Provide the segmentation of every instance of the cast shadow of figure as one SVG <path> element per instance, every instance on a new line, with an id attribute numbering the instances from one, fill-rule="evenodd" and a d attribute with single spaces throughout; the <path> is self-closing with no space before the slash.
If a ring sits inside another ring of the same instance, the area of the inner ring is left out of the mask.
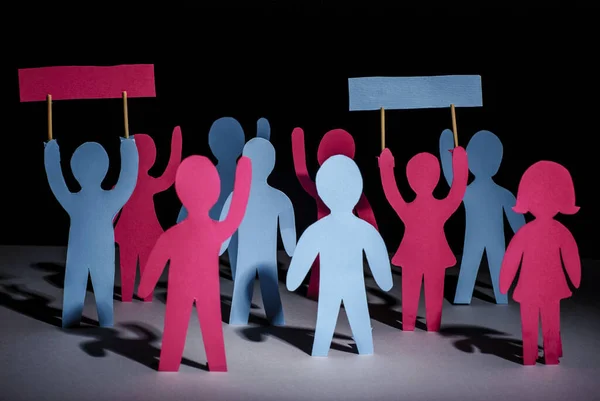
<path id="1" fill-rule="evenodd" d="M 91 337 L 94 339 L 80 343 L 80 348 L 90 356 L 97 357 L 106 357 L 108 352 L 116 354 L 134 361 L 154 370 L 158 370 L 158 365 L 160 353 L 160 348 L 154 344 L 158 341 L 159 336 L 148 327 L 137 323 L 122 323 L 118 325 L 135 334 L 135 338 L 121 337 L 122 332 L 113 328 L 102 328 L 98 327 L 90 328 L 74 328 L 67 331 L 70 334 L 86 337 Z M 208 371 L 208 369 L 206 365 L 183 358 L 181 363 L 194 368 Z"/>
<path id="2" fill-rule="evenodd" d="M 395 307 L 400 305 L 400 302 L 393 296 L 377 288 L 371 287 L 367 287 L 367 292 L 383 301 L 383 303 L 375 303 L 369 302 L 369 309 L 371 318 L 390 327 L 402 330 L 402 312 L 394 309 Z M 426 324 L 421 321 L 422 317 L 421 316 L 417 316 L 415 327 L 426 332 L 427 330 Z"/>
<path id="3" fill-rule="evenodd" d="M 295 347 L 310 356 L 312 352 L 314 337 L 314 330 L 305 328 L 288 326 L 272 326 L 267 319 L 259 317 L 250 313 L 250 322 L 258 324 L 260 326 L 253 326 L 240 329 L 237 332 L 246 339 L 253 342 L 261 342 L 265 341 L 267 337 L 275 337 Z M 349 336 L 334 333 L 333 340 L 352 341 L 350 345 L 339 344 L 332 340 L 331 349 L 354 354 L 358 354 L 358 350 L 353 338 Z"/>
<path id="4" fill-rule="evenodd" d="M 455 275 L 447 274 L 445 278 L 444 291 L 444 298 L 453 305 L 463 305 L 461 304 L 455 304 L 454 302 L 456 291 L 458 284 L 459 277 Z M 492 289 L 492 285 L 485 283 L 481 281 L 476 281 L 472 296 L 484 302 L 496 304 L 496 301 L 494 297 L 483 292 L 477 288 Z M 482 268 L 486 262 L 482 262 L 481 264 Z"/>
<path id="5" fill-rule="evenodd" d="M 522 353 L 523 353 L 522 341 L 513 338 L 503 337 L 508 334 L 493 329 L 477 326 L 458 325 L 454 326 L 445 326 L 438 332 L 445 337 L 463 337 L 454 341 L 453 345 L 457 349 L 466 353 L 474 353 L 477 349 L 481 354 L 493 355 L 508 361 L 520 364 L 523 363 Z M 537 350 L 541 350 L 540 346 Z"/>
<path id="6" fill-rule="evenodd" d="M 227 295 L 221 294 L 221 308 L 222 322 L 227 323 L 229 322 L 231 307 L 232 301 L 232 297 Z M 257 305 L 251 302 L 251 309 L 257 310 L 261 308 Z M 251 314 L 250 316 L 250 320 L 253 320 L 254 323 L 258 323 L 257 319 L 255 315 Z"/>
<path id="7" fill-rule="evenodd" d="M 24 286 L 17 284 L 2 284 L 0 287 L 0 306 L 1 306 L 28 317 L 56 327 L 62 327 L 62 310 L 49 305 L 55 300 L 42 294 L 28 290 Z M 98 322 L 84 316 L 81 319 L 81 323 L 86 325 L 97 326 Z"/>

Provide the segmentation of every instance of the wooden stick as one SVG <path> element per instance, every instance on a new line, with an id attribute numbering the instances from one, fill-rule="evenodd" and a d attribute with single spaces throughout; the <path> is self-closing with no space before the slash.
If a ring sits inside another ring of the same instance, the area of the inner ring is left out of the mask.
<path id="1" fill-rule="evenodd" d="M 380 110 L 381 128 L 381 147 L 383 151 L 385 148 L 385 111 L 383 107 L 382 106 Z"/>
<path id="2" fill-rule="evenodd" d="M 124 123 L 125 134 L 125 138 L 129 138 L 129 132 L 128 113 L 127 94 L 126 90 L 122 92 L 123 103 Z"/>
<path id="3" fill-rule="evenodd" d="M 49 93 L 47 96 L 47 121 L 48 139 L 50 142 L 53 138 L 52 121 L 52 97 Z"/>
<path id="4" fill-rule="evenodd" d="M 456 116 L 454 103 L 450 105 L 451 109 L 451 113 L 453 130 L 455 147 L 458 147 L 457 125 L 456 120 Z"/>

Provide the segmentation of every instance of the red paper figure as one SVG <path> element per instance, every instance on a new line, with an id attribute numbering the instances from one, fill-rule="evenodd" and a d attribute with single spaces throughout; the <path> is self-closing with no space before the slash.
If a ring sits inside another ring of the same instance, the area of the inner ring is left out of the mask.
<path id="1" fill-rule="evenodd" d="M 511 241 L 504 256 L 500 273 L 500 291 L 506 295 L 521 265 L 518 281 L 512 298 L 520 304 L 523 342 L 523 365 L 534 365 L 537 359 L 538 347 L 538 322 L 541 314 L 544 353 L 546 365 L 558 364 L 558 358 L 562 356 L 562 344 L 560 336 L 560 301 L 572 295 L 563 272 L 563 264 L 573 285 L 578 289 L 581 278 L 581 264 L 577 244 L 569 230 L 553 218 L 559 213 L 570 215 L 574 214 L 580 209 L 575 204 L 575 195 L 573 181 L 567 169 L 560 164 L 548 161 L 540 161 L 528 168 L 522 176 L 519 186 L 514 211 L 523 214 L 529 212 L 536 218 L 519 229 Z"/>
<path id="2" fill-rule="evenodd" d="M 460 205 L 466 190 L 468 178 L 468 165 L 466 152 L 461 146 L 453 149 L 452 165 L 454 178 L 448 196 L 442 200 L 434 198 L 433 191 L 440 179 L 440 161 L 431 153 L 419 153 L 409 160 L 406 169 L 407 179 L 416 196 L 415 201 L 406 203 L 398 190 L 394 174 L 394 158 L 389 149 L 384 149 L 379 159 L 380 174 L 385 195 L 388 201 L 405 225 L 405 233 L 400 245 L 392 260 L 392 264 L 402 267 L 402 301 L 403 331 L 414 331 L 416 322 L 422 280 L 424 280 L 426 307 L 426 322 L 428 331 L 439 331 L 441 322 L 445 273 L 445 269 L 456 264 L 456 259 L 447 242 L 444 231 L 444 224 Z"/>
<path id="3" fill-rule="evenodd" d="M 156 215 L 153 196 L 166 190 L 175 182 L 175 175 L 181 161 L 182 139 L 180 127 L 175 127 L 172 135 L 170 159 L 162 177 L 156 178 L 151 176 L 147 173 L 154 164 L 156 157 L 156 148 L 153 140 L 150 136 L 143 134 L 134 135 L 139 154 L 139 166 L 137 182 L 133 194 L 122 209 L 115 228 L 115 241 L 119 244 L 121 275 L 121 296 L 122 302 L 132 302 L 138 259 L 140 268 L 140 276 L 142 275 L 150 252 L 163 231 Z M 152 294 L 143 300 L 147 302 L 152 301 Z"/>
<path id="4" fill-rule="evenodd" d="M 317 201 L 317 218 L 318 220 L 330 214 L 329 210 L 319 197 L 316 190 L 316 185 L 309 175 L 306 164 L 306 159 L 304 137 L 304 131 L 300 128 L 295 128 L 292 134 L 292 148 L 295 171 L 299 181 L 304 190 Z M 327 132 L 323 137 L 319 145 L 317 153 L 317 159 L 320 166 L 330 157 L 336 155 L 343 155 L 353 159 L 355 154 L 355 145 L 353 137 L 346 131 L 342 129 L 334 129 Z M 366 221 L 378 229 L 373 211 L 365 195 L 363 193 L 353 212 L 360 218 Z M 311 269 L 307 297 L 314 300 L 318 300 L 319 286 L 319 258 L 318 255 Z"/>
<path id="5" fill-rule="evenodd" d="M 219 199 L 220 181 L 216 168 L 208 158 L 201 156 L 191 156 L 184 160 L 177 171 L 175 185 L 178 196 L 188 212 L 188 217 L 161 235 L 151 253 L 139 286 L 138 295 L 144 298 L 152 292 L 166 264 L 170 260 L 168 283 L 168 293 L 162 346 L 158 371 L 177 371 L 180 365 L 185 343 L 186 334 L 192 308 L 195 301 L 204 343 L 209 371 L 227 371 L 226 359 L 221 320 L 219 269 L 219 253 L 222 243 L 236 231 L 244 216 L 251 185 L 251 163 L 249 158 L 243 156 L 238 160 L 232 199 L 228 215 L 224 221 L 214 221 L 209 216 L 209 211 Z"/>

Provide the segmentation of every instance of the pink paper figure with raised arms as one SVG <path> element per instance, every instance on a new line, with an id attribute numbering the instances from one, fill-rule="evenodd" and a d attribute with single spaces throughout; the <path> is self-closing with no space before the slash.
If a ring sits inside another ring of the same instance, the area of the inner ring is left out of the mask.
<path id="1" fill-rule="evenodd" d="M 402 325 L 404 331 L 414 331 L 415 327 L 422 281 L 424 281 L 426 308 L 426 322 L 428 331 L 440 331 L 444 289 L 445 269 L 456 264 L 456 259 L 448 244 L 444 230 L 444 224 L 460 205 L 466 190 L 468 178 L 468 164 L 466 151 L 461 147 L 457 147 L 452 150 L 452 165 L 454 178 L 448 196 L 443 199 L 438 199 L 433 196 L 433 191 L 440 179 L 440 162 L 434 155 L 425 152 L 417 154 L 409 160 L 406 169 L 408 183 L 416 194 L 415 201 L 406 202 L 398 190 L 394 174 L 394 157 L 389 149 L 384 149 L 379 159 L 380 174 L 385 195 L 389 203 L 405 225 L 405 234 L 391 264 L 402 267 Z"/>
<path id="2" fill-rule="evenodd" d="M 500 272 L 500 291 L 506 295 L 520 267 L 519 277 L 512 298 L 520 304 L 523 342 L 523 365 L 535 365 L 538 354 L 538 324 L 541 314 L 541 319 L 545 364 L 550 365 L 557 365 L 562 354 L 562 342 L 560 336 L 560 301 L 572 295 L 563 270 L 563 264 L 573 285 L 578 289 L 581 279 L 581 264 L 577 245 L 575 239 L 568 229 L 553 218 L 559 213 L 570 215 L 577 213 L 579 209 L 575 204 L 575 193 L 572 179 L 567 169 L 558 163 L 547 161 L 540 161 L 528 168 L 522 176 L 518 189 L 516 206 L 512 209 L 519 214 L 530 213 L 536 218 L 519 229 L 509 244 L 505 254 Z"/>
<path id="3" fill-rule="evenodd" d="M 319 197 L 317 192 L 315 183 L 309 175 L 306 163 L 306 155 L 305 148 L 304 133 L 301 128 L 295 128 L 292 134 L 292 148 L 295 171 L 302 187 L 310 196 L 316 200 L 317 206 L 317 220 L 329 215 L 330 212 L 328 208 Z M 355 154 L 355 143 L 353 137 L 346 131 L 342 129 L 334 129 L 327 132 L 322 138 L 318 147 L 317 156 L 317 160 L 320 166 L 333 155 L 343 155 L 353 159 Z M 372 209 L 365 195 L 362 193 L 360 199 L 355 207 L 354 212 L 360 218 L 366 221 L 378 229 L 375 217 Z M 307 297 L 317 301 L 319 290 L 319 258 L 317 257 L 311 269 L 311 273 L 308 286 Z"/>
<path id="4" fill-rule="evenodd" d="M 175 127 L 172 134 L 170 158 L 164 173 L 158 179 L 149 175 L 149 171 L 154 164 L 156 157 L 156 148 L 153 139 L 145 134 L 136 134 L 135 139 L 139 154 L 139 166 L 136 186 L 132 195 L 121 211 L 115 229 L 115 241 L 119 244 L 121 273 L 121 298 L 123 302 L 132 302 L 137 266 L 139 262 L 141 276 L 152 248 L 163 231 L 157 217 L 153 198 L 155 194 L 165 191 L 174 183 L 176 171 L 181 161 L 182 143 L 182 137 L 180 127 Z M 143 300 L 147 302 L 152 300 L 152 294 Z"/>
<path id="5" fill-rule="evenodd" d="M 234 181 L 234 188 L 229 213 L 223 221 L 215 221 L 209 215 L 209 211 L 219 199 L 220 181 L 217 170 L 208 158 L 201 156 L 190 156 L 182 162 L 176 174 L 175 189 L 188 214 L 187 218 L 161 235 L 151 253 L 143 274 L 137 294 L 143 298 L 151 294 L 166 264 L 170 260 L 164 333 L 158 371 L 177 371 L 180 365 L 185 343 L 187 329 L 193 304 L 196 303 L 207 359 L 209 371 L 227 371 L 221 316 L 219 270 L 219 253 L 222 243 L 236 231 L 244 216 L 250 191 L 252 169 L 250 159 L 242 156 L 238 161 Z"/>

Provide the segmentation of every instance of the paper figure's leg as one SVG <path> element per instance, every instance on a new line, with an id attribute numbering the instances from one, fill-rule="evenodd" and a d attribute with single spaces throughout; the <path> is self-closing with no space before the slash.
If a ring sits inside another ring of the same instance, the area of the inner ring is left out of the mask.
<path id="1" fill-rule="evenodd" d="M 485 247 L 478 242 L 465 240 L 464 247 L 454 301 L 454 304 L 470 304 L 471 302 L 478 271 Z"/>
<path id="2" fill-rule="evenodd" d="M 431 271 L 426 274 L 424 279 L 426 314 L 426 321 L 428 332 L 436 332 L 440 330 L 444 295 L 444 286 L 445 270 L 439 271 Z"/>
<path id="3" fill-rule="evenodd" d="M 555 365 L 559 363 L 560 340 L 559 320 L 560 308 L 559 302 L 554 302 L 542 307 L 541 312 L 542 331 L 545 361 L 546 365 Z"/>
<path id="4" fill-rule="evenodd" d="M 317 320 L 316 324 L 314 341 L 312 351 L 312 356 L 324 357 L 328 355 L 335 329 L 341 303 L 341 299 L 335 300 L 322 299 L 318 304 Z"/>
<path id="5" fill-rule="evenodd" d="M 231 325 L 247 325 L 249 317 L 256 273 L 254 266 L 249 265 L 243 260 L 237 271 L 237 277 L 234 284 L 229 323 Z"/>
<path id="6" fill-rule="evenodd" d="M 132 302 L 134 290 L 138 256 L 137 250 L 130 244 L 119 244 L 120 260 L 121 288 L 121 302 Z"/>
<path id="7" fill-rule="evenodd" d="M 505 251 L 505 245 L 503 241 L 497 243 L 491 244 L 486 248 L 486 253 L 493 287 L 494 295 L 497 304 L 508 304 L 508 294 L 502 294 L 500 291 L 499 279 L 501 266 Z"/>
<path id="8" fill-rule="evenodd" d="M 113 298 L 114 286 L 114 271 L 105 265 L 95 266 L 90 270 L 91 279 L 95 298 L 100 327 L 112 327 L 114 322 L 113 310 L 114 304 Z"/>
<path id="9" fill-rule="evenodd" d="M 188 213 L 186 208 L 183 206 L 182 206 L 178 215 L 176 222 L 177 224 L 184 220 L 186 218 L 187 218 Z"/>
<path id="10" fill-rule="evenodd" d="M 188 325 L 194 300 L 186 297 L 174 290 L 173 294 L 168 297 L 166 307 L 164 326 L 164 331 L 158 371 L 169 371 L 173 372 L 179 370 L 184 348 Z"/>
<path id="11" fill-rule="evenodd" d="M 539 310 L 538 306 L 521 303 L 521 318 L 523 342 L 523 361 L 524 365 L 535 365 L 538 354 L 538 330 Z"/>
<path id="12" fill-rule="evenodd" d="M 279 289 L 278 280 L 277 261 L 275 260 L 269 263 L 259 266 L 258 274 L 262 297 L 267 319 L 269 320 L 272 325 L 281 326 L 285 325 L 283 309 Z"/>
<path id="13" fill-rule="evenodd" d="M 74 262 L 70 262 L 67 256 L 63 301 L 62 328 L 69 328 L 78 326 L 81 320 L 87 287 L 88 275 L 88 268 L 84 265 L 80 263 L 76 264 Z"/>
<path id="14" fill-rule="evenodd" d="M 144 246 L 139 252 L 139 258 L 140 278 L 143 275 L 147 262 L 153 247 L 156 241 L 152 241 L 149 245 Z M 142 300 L 145 302 L 151 302 L 153 298 L 153 293 L 150 293 L 147 297 Z M 135 273 L 134 276 L 135 278 Z"/>
<path id="15" fill-rule="evenodd" d="M 228 254 L 231 271 L 232 276 L 232 280 L 235 280 L 238 252 L 238 235 L 237 230 L 231 238 L 228 248 Z"/>
<path id="16" fill-rule="evenodd" d="M 197 297 L 196 308 L 198 314 L 207 360 L 208 367 L 211 372 L 227 372 L 227 366 L 225 349 L 222 326 L 220 308 L 220 287 L 216 281 L 213 286 L 204 286 L 201 294 Z"/>
<path id="17" fill-rule="evenodd" d="M 343 301 L 347 316 L 359 354 L 369 355 L 373 353 L 373 342 L 371 322 L 369 314 L 368 307 L 366 300 L 366 295 L 360 294 L 355 294 L 358 296 L 346 298 Z M 362 291 L 356 291 L 360 293 Z"/>
<path id="18" fill-rule="evenodd" d="M 418 270 L 410 268 L 402 268 L 402 331 L 414 331 L 415 327 L 419 303 L 420 293 L 421 289 L 422 273 Z"/>
<path id="19" fill-rule="evenodd" d="M 309 280 L 309 283 L 307 291 L 307 298 L 317 301 L 319 292 L 320 270 L 320 265 L 319 258 L 318 255 L 313 263 L 311 268 L 311 272 Z"/>

